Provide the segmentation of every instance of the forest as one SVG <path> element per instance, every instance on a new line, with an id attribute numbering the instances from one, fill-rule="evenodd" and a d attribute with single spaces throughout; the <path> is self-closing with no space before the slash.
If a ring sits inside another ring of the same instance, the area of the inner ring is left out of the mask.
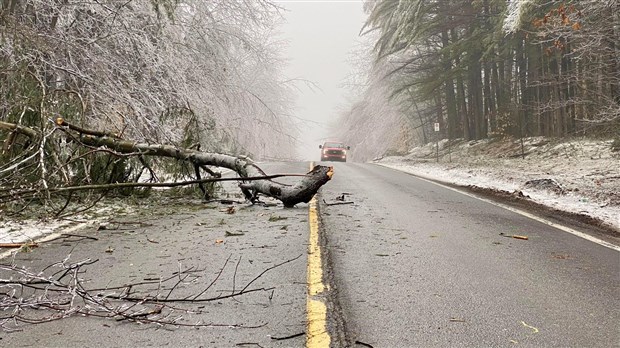
<path id="1" fill-rule="evenodd" d="M 282 74 L 281 40 L 274 32 L 281 21 L 281 9 L 275 2 L 258 0 L 231 1 L 225 0 L 108 0 L 104 1 L 42 0 L 0 0 L 0 187 L 1 202 L 11 202 L 12 211 L 19 211 L 33 202 L 51 204 L 48 210 L 59 214 L 70 200 L 67 195 L 55 206 L 49 198 L 64 187 L 144 181 L 157 182 L 195 177 L 199 170 L 211 174 L 203 161 L 200 167 L 175 159 L 165 161 L 155 156 L 147 157 L 140 153 L 85 142 L 79 137 L 99 135 L 151 144 L 166 144 L 185 149 L 260 160 L 268 156 L 272 158 L 293 158 L 297 126 L 289 113 L 293 88 Z M 98 200 L 97 195 L 86 200 Z"/>
<path id="2" fill-rule="evenodd" d="M 439 139 L 474 140 L 508 136 L 519 138 L 536 136 L 555 137 L 619 137 L 620 128 L 620 3 L 616 0 L 575 0 L 557 1 L 535 0 L 405 0 L 401 1 L 367 1 L 364 5 L 369 17 L 362 33 L 372 48 L 371 63 L 364 65 L 364 89 L 359 92 L 356 102 L 341 115 L 340 136 L 357 149 L 356 154 L 366 160 L 381 155 L 389 149 L 407 148 Z M 369 128 L 357 126 L 374 122 L 372 128 L 383 133 L 367 136 Z M 439 126 L 439 134 L 433 134 L 436 122 Z M 400 132 L 394 132 L 394 125 L 398 125 Z M 388 129 L 380 124 L 392 125 Z"/>

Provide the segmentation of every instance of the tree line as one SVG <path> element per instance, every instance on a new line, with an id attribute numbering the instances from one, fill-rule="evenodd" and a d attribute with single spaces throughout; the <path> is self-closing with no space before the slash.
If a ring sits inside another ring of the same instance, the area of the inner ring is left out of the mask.
<path id="1" fill-rule="evenodd" d="M 532 136 L 618 136 L 620 130 L 620 2 L 613 0 L 576 0 L 554 1 L 519 0 L 386 0 L 365 2 L 365 8 L 369 16 L 362 33 L 373 39 L 374 59 L 369 80 L 383 79 L 390 89 L 389 96 L 392 105 L 398 107 L 409 129 L 414 129 L 420 143 L 429 142 L 434 123 L 439 123 L 442 137 L 448 139 L 482 139 L 495 136 L 527 137 Z M 372 84 L 368 84 L 371 94 Z"/>

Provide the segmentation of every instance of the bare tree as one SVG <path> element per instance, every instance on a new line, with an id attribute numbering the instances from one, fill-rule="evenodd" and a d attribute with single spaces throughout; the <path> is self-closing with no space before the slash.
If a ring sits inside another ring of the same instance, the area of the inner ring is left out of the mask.
<path id="1" fill-rule="evenodd" d="M 399 133 L 398 129 L 409 129 L 405 127 L 401 127 L 407 119 L 401 111 L 400 100 L 391 98 L 390 81 L 384 77 L 392 65 L 387 60 L 380 64 L 374 64 L 369 41 L 358 47 L 358 51 L 351 54 L 355 66 L 357 71 L 349 77 L 348 85 L 351 89 L 352 93 L 349 99 L 350 104 L 346 109 L 340 112 L 338 120 L 332 126 L 332 133 L 338 138 L 351 145 L 351 157 L 357 161 L 366 161 L 382 155 L 388 151 L 399 147 L 399 137 L 407 137 L 411 135 Z"/>

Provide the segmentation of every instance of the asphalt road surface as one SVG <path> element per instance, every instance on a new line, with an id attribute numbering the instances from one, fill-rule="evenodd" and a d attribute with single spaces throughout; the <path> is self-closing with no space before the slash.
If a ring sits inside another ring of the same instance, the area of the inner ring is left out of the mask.
<path id="1" fill-rule="evenodd" d="M 340 310 L 335 316 L 343 317 L 348 345 L 385 347 L 620 347 L 620 253 L 498 206 L 406 174 L 375 165 L 347 163 L 335 165 L 335 179 L 322 190 L 320 208 Z M 506 237 L 500 234 L 526 236 L 527 240 Z M 351 204 L 329 205 L 343 199 Z"/>
<path id="2" fill-rule="evenodd" d="M 620 252 L 493 204 L 407 174 L 371 164 L 331 163 L 336 173 L 316 197 L 318 213 L 311 202 L 287 210 L 280 205 L 252 206 L 245 204 L 144 202 L 139 215 L 114 219 L 102 229 L 94 225 L 40 244 L 37 249 L 1 259 L 0 279 L 25 276 L 23 272 L 7 271 L 7 265 L 47 275 L 67 274 L 62 281 L 75 289 L 87 290 L 97 301 L 110 294 L 171 300 L 163 303 L 107 299 L 105 309 L 77 295 L 20 288 L 10 294 L 32 301 L 33 292 L 40 306 L 21 305 L 20 320 L 1 320 L 0 347 L 115 347 L 138 346 L 205 347 L 618 347 L 620 343 Z M 307 172 L 309 163 L 260 164 L 268 174 Z M 227 183 L 225 198 L 237 200 L 235 187 Z M 7 304 L 9 288 L 3 286 L 0 300 Z M 527 236 L 527 240 L 510 238 L 503 235 Z M 45 321 L 34 326 L 24 321 Z M 3 311 L 1 317 L 10 317 L 12 312 Z"/>
<path id="3" fill-rule="evenodd" d="M 53 291 L 35 291 L 30 287 L 9 286 L 0 282 L 0 305 L 8 310 L 0 311 L 0 347 L 250 347 L 301 347 L 305 345 L 307 248 L 308 244 L 308 206 L 304 204 L 287 210 L 280 205 L 221 204 L 179 200 L 164 201 L 148 198 L 140 201 L 139 214 L 125 217 L 110 216 L 111 220 L 103 229 L 98 224 L 55 236 L 53 241 L 40 242 L 37 248 L 0 259 L 0 280 L 40 281 L 35 275 L 59 280 L 65 287 L 50 287 Z M 274 164 L 263 167 L 270 173 L 303 173 L 308 171 L 308 163 L 282 165 Z M 232 201 L 244 201 L 234 184 L 227 182 L 219 197 Z M 110 297 L 128 295 L 138 299 L 166 299 L 171 302 L 151 301 L 143 304 L 139 301 L 115 300 Z M 10 304 L 12 300 L 20 301 L 18 313 Z M 40 283 L 33 286 L 43 289 L 50 284 Z M 297 178 L 282 178 L 283 183 Z M 85 302 L 85 294 L 94 296 Z M 15 265 L 16 271 L 6 270 Z M 11 319 L 16 312 L 19 319 Z"/>

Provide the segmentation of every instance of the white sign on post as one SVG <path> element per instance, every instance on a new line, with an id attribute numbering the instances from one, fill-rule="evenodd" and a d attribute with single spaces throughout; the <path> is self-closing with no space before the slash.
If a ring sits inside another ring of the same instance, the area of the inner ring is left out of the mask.
<path id="1" fill-rule="evenodd" d="M 435 123 L 434 124 L 434 130 L 435 132 L 439 132 L 440 128 L 440 124 L 437 122 Z"/>

